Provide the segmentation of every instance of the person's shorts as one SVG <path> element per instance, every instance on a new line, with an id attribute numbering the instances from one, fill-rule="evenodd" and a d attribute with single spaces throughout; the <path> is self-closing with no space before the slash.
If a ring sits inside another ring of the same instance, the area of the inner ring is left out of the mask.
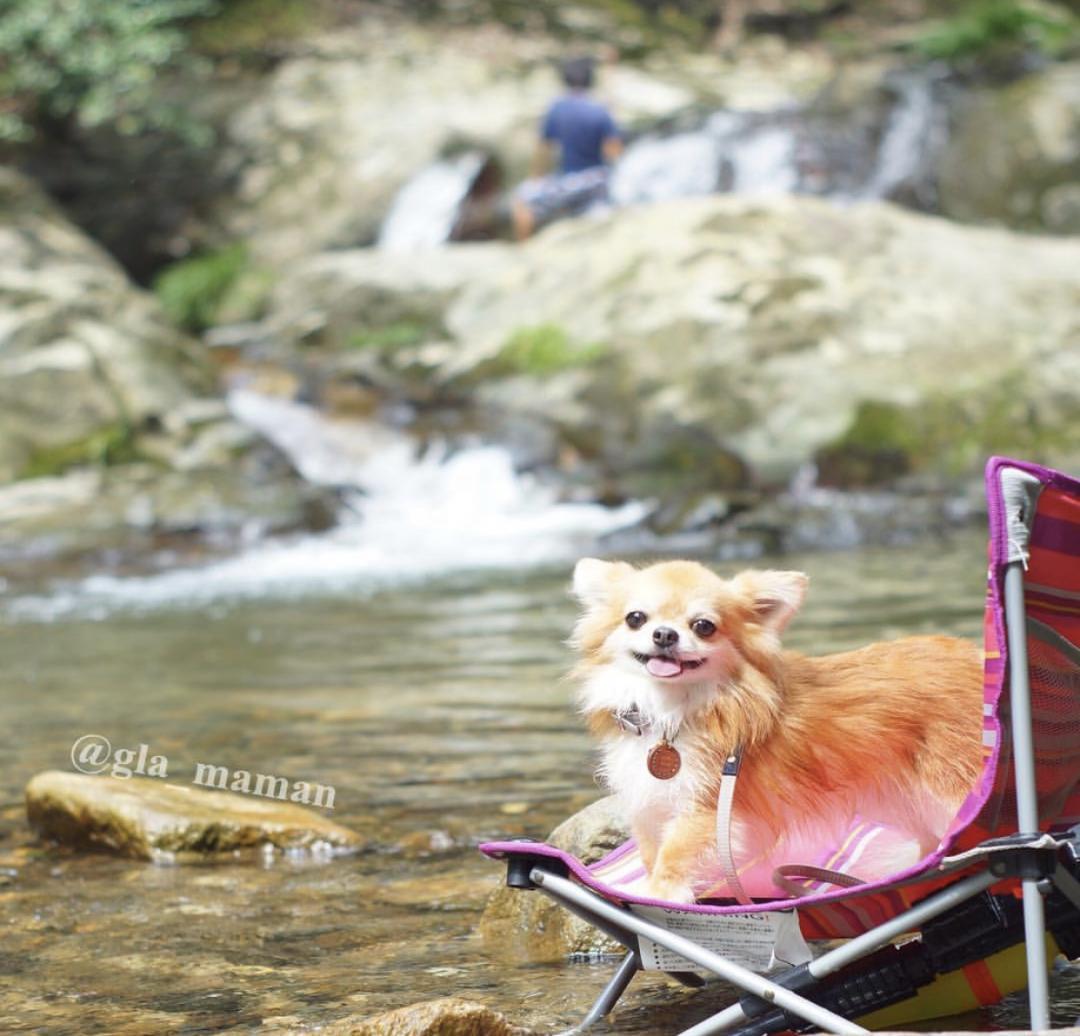
<path id="1" fill-rule="evenodd" d="M 602 165 L 572 173 L 560 174 L 526 181 L 516 190 L 516 196 L 530 209 L 538 227 L 560 217 L 580 214 L 596 204 L 606 202 L 608 197 L 608 169 Z"/>

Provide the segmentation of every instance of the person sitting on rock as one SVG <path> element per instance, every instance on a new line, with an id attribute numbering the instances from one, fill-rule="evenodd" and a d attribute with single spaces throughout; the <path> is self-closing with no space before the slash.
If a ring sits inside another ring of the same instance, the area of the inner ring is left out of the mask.
<path id="1" fill-rule="evenodd" d="M 512 215 L 515 236 L 519 241 L 529 237 L 537 228 L 562 216 L 580 214 L 593 205 L 607 200 L 609 166 L 622 153 L 623 143 L 620 131 L 606 107 L 588 95 L 593 82 L 593 61 L 587 57 L 566 60 L 561 70 L 567 92 L 551 104 L 544 117 L 539 142 L 533 160 L 530 179 L 519 187 L 512 201 Z M 556 150 L 558 155 L 558 173 L 545 175 L 553 166 Z"/>

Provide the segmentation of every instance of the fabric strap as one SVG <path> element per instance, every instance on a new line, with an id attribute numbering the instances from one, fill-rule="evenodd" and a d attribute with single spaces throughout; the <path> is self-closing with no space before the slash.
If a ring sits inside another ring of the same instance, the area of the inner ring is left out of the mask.
<path id="1" fill-rule="evenodd" d="M 734 795 L 742 758 L 742 750 L 740 746 L 725 760 L 719 791 L 717 806 L 717 843 L 720 866 L 729 892 L 741 905 L 753 904 L 740 881 L 733 853 L 731 831 Z M 773 871 L 773 882 L 794 897 L 810 895 L 814 890 L 806 888 L 798 879 L 826 882 L 841 887 L 853 887 L 866 883 L 860 879 L 842 872 L 814 866 L 797 864 L 784 864 Z"/>
<path id="2" fill-rule="evenodd" d="M 741 904 L 746 906 L 752 902 L 746 893 L 739 878 L 733 854 L 731 836 L 731 825 L 734 794 L 743 751 L 739 746 L 725 761 L 720 786 L 717 805 L 717 842 L 720 866 L 730 894 Z"/>
<path id="3" fill-rule="evenodd" d="M 786 864 L 775 869 L 772 876 L 775 884 L 792 895 L 798 897 L 814 894 L 817 890 L 808 888 L 798 879 L 829 883 L 841 887 L 853 887 L 865 884 L 863 880 L 843 872 L 820 867 L 796 864 Z"/>

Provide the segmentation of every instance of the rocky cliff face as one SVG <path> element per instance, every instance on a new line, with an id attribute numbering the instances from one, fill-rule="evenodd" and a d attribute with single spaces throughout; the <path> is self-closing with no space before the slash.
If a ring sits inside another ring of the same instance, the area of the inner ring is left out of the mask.
<path id="1" fill-rule="evenodd" d="M 1076 64 L 1057 64 L 1008 86 L 973 90 L 956 107 L 938 171 L 941 207 L 962 220 L 1052 229 L 1059 241 L 964 226 L 876 204 L 840 207 L 809 198 L 716 196 L 637 207 L 556 225 L 524 246 L 485 243 L 396 254 L 367 248 L 400 186 L 435 157 L 471 145 L 494 157 L 512 179 L 523 172 L 541 111 L 558 87 L 552 65 L 563 45 L 499 28 L 443 29 L 378 18 L 327 38 L 308 40 L 233 107 L 217 173 L 239 189 L 217 212 L 217 226 L 246 244 L 257 301 L 234 310 L 236 320 L 261 311 L 266 283 L 277 280 L 259 324 L 212 330 L 208 339 L 296 370 L 292 383 L 327 408 L 407 424 L 421 435 L 508 443 L 520 465 L 558 479 L 572 494 L 609 501 L 645 496 L 670 501 L 675 515 L 728 513 L 814 465 L 821 482 L 844 488 L 976 472 L 985 453 L 1001 449 L 1067 466 L 1080 460 L 1078 338 L 1077 161 Z M 329 520 L 328 500 L 309 496 L 279 456 L 229 419 L 204 346 L 170 328 L 154 302 L 26 180 L 3 170 L 0 189 L 0 484 L 5 483 L 0 545 L 48 529 L 54 545 L 115 542 L 114 531 L 240 530 L 252 512 L 260 530 Z M 789 49 L 774 40 L 749 43 L 734 61 L 705 54 L 604 67 L 600 89 L 626 124 L 677 127 L 695 105 L 770 111 L 816 95 L 842 109 L 863 110 L 879 92 L 892 58 L 841 69 L 821 48 Z M 97 518 L 75 525 L 66 515 L 92 506 Z"/>
<path id="2" fill-rule="evenodd" d="M 282 62 L 253 98 L 238 107 L 225 127 L 218 175 L 237 184 L 236 194 L 218 205 L 218 220 L 228 236 L 246 241 L 256 261 L 277 268 L 327 248 L 349 248 L 373 243 L 401 185 L 436 159 L 471 147 L 490 157 L 509 185 L 524 177 L 541 113 L 560 87 L 553 67 L 567 47 L 548 37 L 516 35 L 496 25 L 468 31 L 370 17 L 354 28 L 307 41 L 303 52 Z M 843 62 L 822 47 L 790 48 L 773 38 L 748 41 L 733 60 L 710 54 L 655 54 L 642 64 L 616 62 L 602 66 L 597 89 L 627 128 L 672 133 L 709 111 L 769 113 L 781 121 L 814 97 L 818 118 L 836 117 L 835 140 L 825 146 L 817 129 L 798 145 L 821 144 L 824 152 L 805 159 L 812 166 L 827 161 L 835 148 L 874 148 L 890 127 L 875 110 L 897 72 L 939 83 L 941 113 L 909 140 L 898 130 L 904 149 L 926 149 L 925 181 L 909 202 L 959 219 L 1067 234 L 1076 232 L 1074 187 L 1080 160 L 1076 62 L 1053 65 L 1009 85 L 961 84 L 943 72 L 909 67 L 893 56 Z M 855 166 L 874 159 L 870 151 L 843 160 Z M 655 175 L 678 179 L 680 171 L 671 167 Z M 891 118 L 912 120 L 913 112 L 896 110 Z M 776 156 L 763 154 L 764 174 Z"/>

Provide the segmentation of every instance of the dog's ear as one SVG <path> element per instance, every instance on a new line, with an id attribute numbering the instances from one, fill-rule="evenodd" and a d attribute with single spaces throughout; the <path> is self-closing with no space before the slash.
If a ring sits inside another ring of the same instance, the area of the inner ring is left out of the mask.
<path id="1" fill-rule="evenodd" d="M 633 572 L 633 567 L 624 562 L 609 562 L 592 558 L 584 558 L 577 562 L 573 574 L 572 593 L 582 604 L 589 606 L 599 603 L 608 598 L 614 584 Z"/>
<path id="2" fill-rule="evenodd" d="M 750 577 L 750 589 L 753 611 L 760 624 L 776 633 L 782 632 L 798 610 L 804 599 L 809 579 L 804 573 L 793 571 L 763 570 L 746 574 Z"/>

